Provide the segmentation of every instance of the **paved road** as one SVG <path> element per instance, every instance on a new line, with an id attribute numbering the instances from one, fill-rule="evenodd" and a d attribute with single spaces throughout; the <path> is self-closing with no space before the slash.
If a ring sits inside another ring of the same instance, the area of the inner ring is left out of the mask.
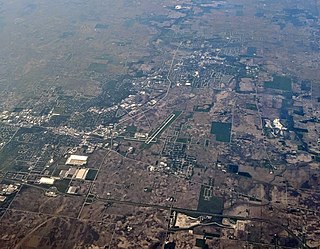
<path id="1" fill-rule="evenodd" d="M 129 205 L 144 207 L 150 207 L 165 210 L 170 210 L 179 212 L 184 213 L 199 215 L 208 215 L 213 217 L 222 218 L 228 218 L 237 220 L 252 221 L 262 222 L 274 225 L 280 227 L 285 230 L 289 234 L 299 242 L 299 245 L 306 249 L 311 249 L 308 245 L 304 243 L 302 239 L 294 234 L 288 227 L 276 222 L 272 221 L 268 219 L 253 217 L 247 217 L 230 215 L 218 214 L 207 212 L 202 212 L 200 211 L 174 207 L 155 204 L 150 204 L 137 202 L 127 201 L 123 201 L 114 199 L 102 198 L 97 198 L 98 200 L 107 202 L 108 203 L 113 203 Z"/>
<path id="2" fill-rule="evenodd" d="M 214 213 L 197 211 L 197 210 L 186 209 L 184 208 L 174 207 L 171 205 L 166 206 L 166 205 L 155 204 L 139 202 L 119 200 L 116 199 L 99 197 L 96 196 L 95 199 L 106 203 L 113 203 L 126 205 L 130 205 L 140 207 L 147 207 L 164 210 L 173 211 L 190 214 L 197 215 L 201 215 L 210 216 L 218 218 L 228 218 L 238 220 L 242 220 L 262 222 L 274 225 L 280 227 L 286 231 L 294 238 L 297 240 L 302 248 L 311 249 L 308 245 L 304 243 L 302 239 L 295 235 L 288 227 L 281 224 L 277 222 L 262 218 L 254 217 L 247 217 L 231 215 L 218 214 Z M 31 184 L 22 183 L 22 185 L 39 188 L 39 189 L 48 190 L 40 186 L 36 186 Z M 5 212 L 9 210 L 18 211 L 24 212 L 24 210 L 18 210 L 12 209 L 9 205 Z M 74 196 L 64 193 L 59 193 L 66 196 Z M 60 215 L 53 215 L 56 217 L 60 217 Z M 82 220 L 78 215 L 77 219 Z M 61 217 L 65 217 L 62 214 Z M 73 218 L 72 216 L 67 218 Z"/>

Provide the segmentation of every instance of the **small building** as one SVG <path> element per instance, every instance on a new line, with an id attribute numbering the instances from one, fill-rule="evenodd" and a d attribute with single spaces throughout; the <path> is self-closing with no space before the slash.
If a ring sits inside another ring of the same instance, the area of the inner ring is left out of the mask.
<path id="1" fill-rule="evenodd" d="M 55 180 L 54 178 L 46 177 L 41 177 L 39 181 L 40 185 L 41 184 L 53 185 Z"/>
<path id="2" fill-rule="evenodd" d="M 129 154 L 133 153 L 134 149 L 133 147 L 129 147 L 127 153 Z"/>
<path id="3" fill-rule="evenodd" d="M 6 200 L 6 196 L 0 196 L 0 202 L 4 202 Z"/>
<path id="4" fill-rule="evenodd" d="M 46 196 L 51 197 L 57 197 L 58 195 L 58 190 L 57 188 L 53 186 L 54 187 L 50 187 L 45 193 Z"/>
<path id="5" fill-rule="evenodd" d="M 87 162 L 88 156 L 72 155 L 67 159 L 67 160 L 65 164 L 68 165 L 78 166 L 82 166 L 86 164 L 87 164 Z"/>
<path id="6" fill-rule="evenodd" d="M 148 133 L 143 133 L 137 132 L 134 134 L 134 138 L 139 139 L 147 139 L 148 137 Z"/>
<path id="7" fill-rule="evenodd" d="M 70 186 L 68 189 L 67 193 L 70 194 L 76 194 L 76 193 L 78 189 L 76 186 Z"/>

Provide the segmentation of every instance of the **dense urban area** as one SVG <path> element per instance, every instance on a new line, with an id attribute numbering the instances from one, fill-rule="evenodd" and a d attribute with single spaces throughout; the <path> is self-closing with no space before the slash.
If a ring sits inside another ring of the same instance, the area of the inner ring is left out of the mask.
<path id="1" fill-rule="evenodd" d="M 320 26 L 319 1 L 291 0 L 124 0 L 112 1 L 58 0 L 54 1 L 24 0 L 0 1 L 0 248 L 28 249 L 79 248 L 95 249 L 136 248 L 164 249 L 217 248 L 223 249 L 320 248 Z"/>

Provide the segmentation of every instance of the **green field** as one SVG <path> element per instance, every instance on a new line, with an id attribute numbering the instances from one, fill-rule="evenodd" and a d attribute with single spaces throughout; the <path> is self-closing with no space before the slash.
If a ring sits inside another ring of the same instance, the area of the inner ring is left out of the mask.
<path id="1" fill-rule="evenodd" d="M 265 88 L 278 89 L 276 90 L 291 91 L 292 89 L 292 81 L 290 77 L 284 76 L 280 76 L 274 75 L 272 81 L 268 81 L 264 82 L 264 86 Z"/>
<path id="2" fill-rule="evenodd" d="M 179 143 L 184 143 L 185 144 L 189 142 L 189 139 L 187 138 L 177 138 L 176 142 Z"/>
<path id="3" fill-rule="evenodd" d="M 208 193 L 210 193 L 207 186 L 201 186 L 200 194 L 199 198 L 197 211 L 212 213 L 218 214 L 222 214 L 224 205 L 223 200 L 222 198 L 211 195 L 208 195 Z"/>
<path id="4" fill-rule="evenodd" d="M 126 133 L 129 133 L 129 135 L 134 135 L 137 131 L 137 127 L 133 125 L 129 125 L 131 126 L 127 126 L 126 131 Z"/>
<path id="5" fill-rule="evenodd" d="M 133 27 L 134 23 L 135 25 L 136 20 L 132 19 L 128 19 L 123 22 L 123 26 L 126 28 L 130 28 Z"/>
<path id="6" fill-rule="evenodd" d="M 107 64 L 101 63 L 91 63 L 88 69 L 89 71 L 93 71 L 99 73 L 105 73 L 107 69 Z"/>
<path id="7" fill-rule="evenodd" d="M 96 23 L 95 29 L 108 29 L 109 27 L 109 25 L 108 24 L 98 23 L 97 25 Z"/>
<path id="8" fill-rule="evenodd" d="M 69 179 L 64 179 L 62 180 L 56 180 L 54 184 L 54 185 L 58 190 L 60 192 L 65 193 L 67 191 L 69 184 L 71 180 Z"/>
<path id="9" fill-rule="evenodd" d="M 194 106 L 194 111 L 197 112 L 209 112 L 213 106 L 213 104 L 207 104 L 203 105 L 200 105 Z"/>
<path id="10" fill-rule="evenodd" d="M 97 60 L 100 60 L 100 63 L 103 64 L 108 64 L 119 65 L 120 62 L 118 58 L 110 54 L 105 53 L 103 54 L 94 58 Z"/>
<path id="11" fill-rule="evenodd" d="M 212 122 L 211 129 L 211 134 L 214 134 L 216 137 L 216 141 L 223 142 L 230 142 L 231 136 L 231 131 L 232 125 L 231 123 L 217 122 Z"/>
<path id="12" fill-rule="evenodd" d="M 246 103 L 245 106 L 246 109 L 253 110 L 257 110 L 257 108 L 256 104 L 250 103 Z"/>
<path id="13" fill-rule="evenodd" d="M 98 170 L 93 169 L 89 169 L 89 170 L 86 176 L 85 180 L 94 180 L 97 174 Z"/>
<path id="14" fill-rule="evenodd" d="M 248 47 L 247 50 L 247 56 L 252 57 L 254 57 L 255 56 L 257 52 L 257 48 L 253 47 Z"/>

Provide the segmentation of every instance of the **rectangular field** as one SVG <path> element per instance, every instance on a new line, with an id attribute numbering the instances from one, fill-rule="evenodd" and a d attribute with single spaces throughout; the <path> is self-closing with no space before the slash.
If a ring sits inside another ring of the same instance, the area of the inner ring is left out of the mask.
<path id="1" fill-rule="evenodd" d="M 231 135 L 231 131 L 232 125 L 231 123 L 217 122 L 212 122 L 211 129 L 211 134 L 214 134 L 216 137 L 216 141 L 223 142 L 230 142 Z"/>

